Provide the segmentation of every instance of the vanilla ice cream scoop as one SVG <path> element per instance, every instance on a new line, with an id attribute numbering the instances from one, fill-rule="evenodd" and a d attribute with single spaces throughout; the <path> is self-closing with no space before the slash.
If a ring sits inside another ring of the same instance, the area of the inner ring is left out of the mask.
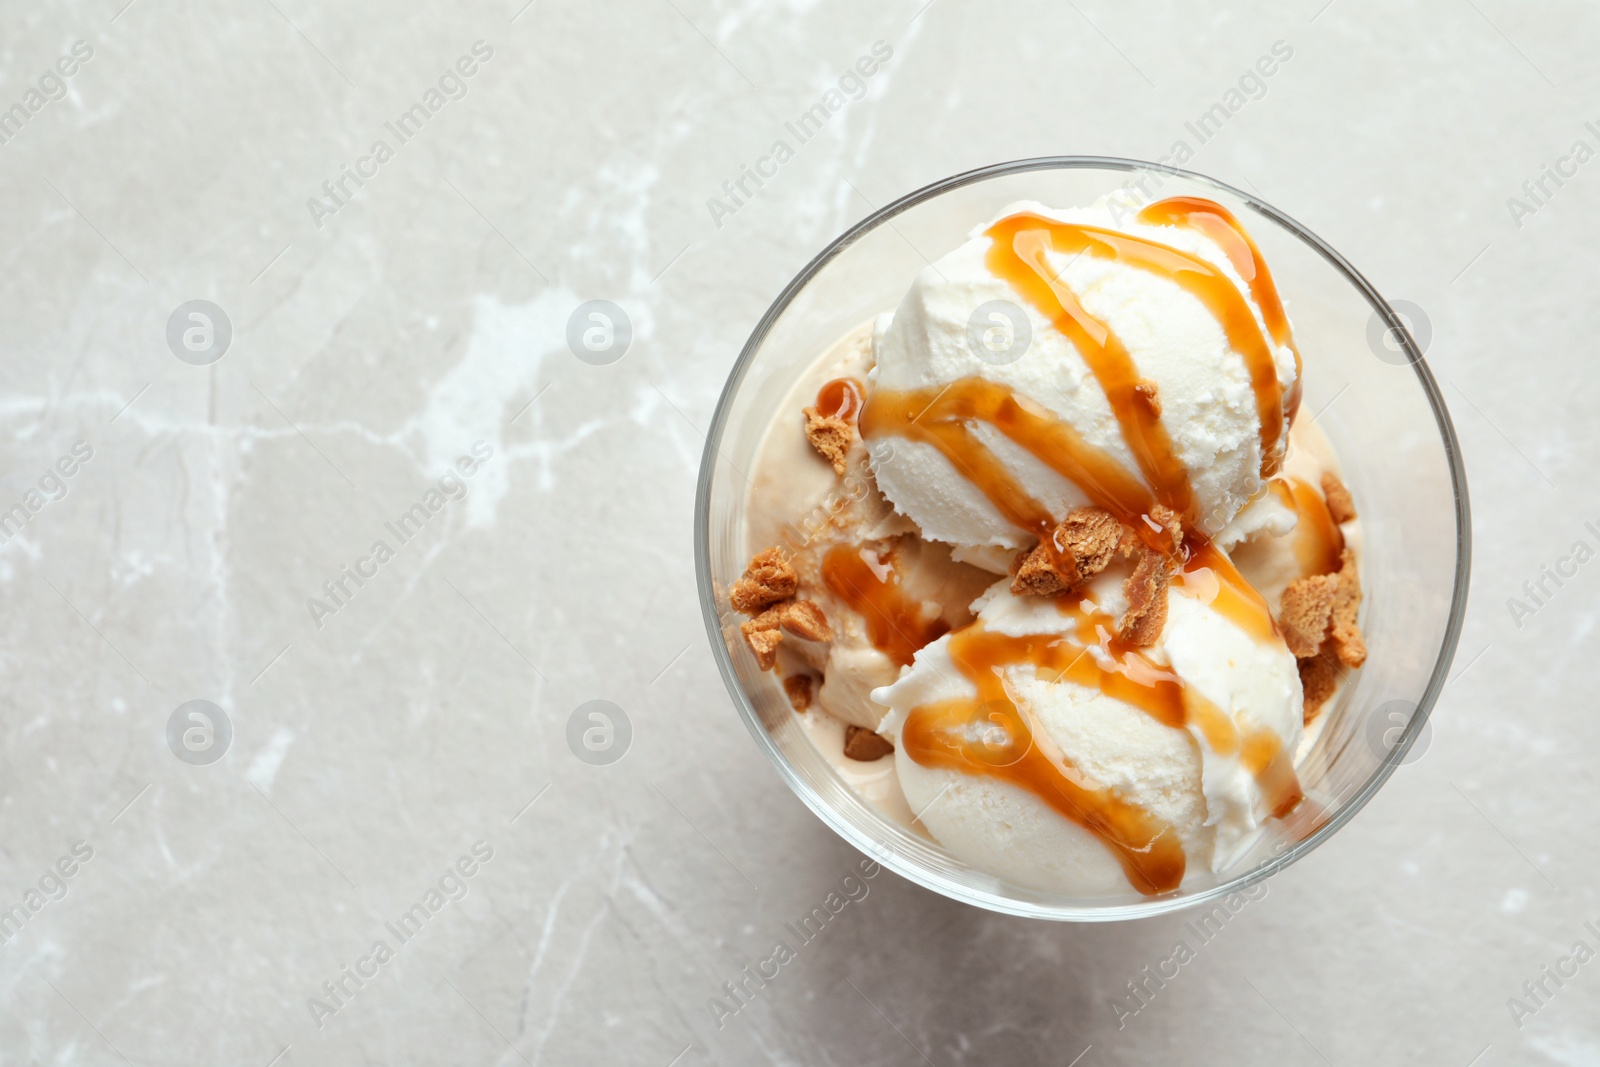
<path id="1" fill-rule="evenodd" d="M 1137 209 L 1109 197 L 1086 209 L 1056 210 L 1032 203 L 1015 204 L 963 245 L 922 270 L 875 344 L 876 367 L 860 425 L 862 437 L 895 439 L 873 468 L 879 490 L 929 538 L 968 548 L 1021 548 L 1042 537 L 1073 507 L 1092 503 L 1131 525 L 1160 503 L 1180 514 L 1189 528 L 1209 535 L 1223 528 L 1281 464 L 1299 389 L 1297 356 L 1273 282 L 1253 243 L 1225 209 L 1209 200 L 1174 198 Z"/>
<path id="2" fill-rule="evenodd" d="M 1122 895 L 1130 885 L 1147 896 L 1178 888 L 1189 874 L 1221 868 L 1246 843 L 1265 818 L 1288 812 L 1302 797 L 1291 763 L 1302 732 L 1302 693 L 1295 660 L 1273 631 L 1269 610 L 1218 552 L 1198 554 L 1172 582 L 1166 626 L 1153 646 L 1118 648 L 1115 621 L 1126 607 L 1120 574 L 1107 570 L 1073 601 L 1013 596 L 1001 582 L 977 602 L 978 622 L 927 645 L 895 683 L 872 694 L 890 710 L 879 731 L 895 740 L 897 773 L 910 809 L 941 844 L 966 863 L 1019 885 L 1078 896 Z"/>

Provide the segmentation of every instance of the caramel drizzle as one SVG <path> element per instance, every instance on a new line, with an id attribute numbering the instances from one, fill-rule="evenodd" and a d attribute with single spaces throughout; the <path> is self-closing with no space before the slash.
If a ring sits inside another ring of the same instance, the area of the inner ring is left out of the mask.
<path id="1" fill-rule="evenodd" d="M 1285 506 L 1297 513 L 1299 520 L 1293 534 L 1293 548 L 1301 576 L 1314 576 L 1334 573 L 1340 569 L 1342 549 L 1346 546 L 1343 532 L 1333 518 L 1321 493 L 1307 482 L 1297 478 L 1273 479 L 1270 485 L 1271 490 Z"/>
<path id="2" fill-rule="evenodd" d="M 1163 503 L 1184 515 L 1192 511 L 1192 491 L 1185 466 L 1178 460 L 1170 437 L 1147 396 L 1136 390 L 1143 380 L 1125 346 L 1107 324 L 1089 314 L 1049 264 L 1045 253 L 1090 254 L 1146 268 L 1175 278 L 1185 267 L 1174 250 L 1100 228 L 1054 222 L 1032 213 L 1023 213 L 1001 220 L 986 233 L 993 240 L 985 260 L 992 274 L 1005 280 L 1071 341 L 1100 385 L 1138 467 Z"/>
<path id="3" fill-rule="evenodd" d="M 1062 610 L 1072 618 L 1071 633 L 1013 636 L 988 631 L 977 623 L 951 635 L 947 650 L 958 670 L 978 691 L 974 697 L 933 702 L 911 710 L 900 738 L 907 755 L 921 765 L 993 777 L 1027 790 L 1063 816 L 1096 836 L 1117 858 L 1131 884 L 1145 896 L 1168 892 L 1182 884 L 1187 859 L 1176 829 L 1112 789 L 1092 785 L 1064 760 L 1053 758 L 1037 741 L 1027 715 L 1015 704 L 1005 675 L 1008 668 L 1031 667 L 1037 676 L 1055 682 L 1064 679 L 1101 692 L 1143 711 L 1165 726 L 1197 733 L 1218 756 L 1235 758 L 1256 778 L 1272 817 L 1281 817 L 1294 809 L 1303 796 L 1293 770 L 1291 755 L 1272 731 L 1262 729 L 1242 733 L 1234 719 L 1178 677 L 1114 638 L 1115 621 L 1110 615 L 1087 607 L 1081 598 L 1064 603 Z M 1112 665 L 1109 669 L 1088 650 L 1097 644 Z"/>
<path id="4" fill-rule="evenodd" d="M 1187 727 L 1204 737 L 1209 747 L 1220 756 L 1238 758 L 1243 767 L 1256 780 L 1270 817 L 1281 818 L 1297 808 L 1305 797 L 1293 768 L 1292 755 L 1274 732 L 1260 728 L 1241 733 L 1237 722 L 1196 690 L 1185 688 L 1185 706 L 1188 713 Z"/>
<path id="5" fill-rule="evenodd" d="M 816 407 L 820 415 L 839 418 L 847 422 L 855 420 L 862 406 L 865 389 L 860 381 L 848 376 L 829 380 L 820 387 L 816 397 Z"/>
<path id="6" fill-rule="evenodd" d="M 1238 570 L 1226 554 L 1208 542 L 1199 541 L 1191 546 L 1186 545 L 1186 554 L 1181 573 L 1183 583 L 1219 614 L 1262 644 L 1283 644 L 1283 638 L 1267 601 Z"/>
<path id="7" fill-rule="evenodd" d="M 1148 205 L 1137 215 L 1137 220 L 1148 224 L 1183 226 L 1197 230 L 1222 248 L 1236 271 L 1247 283 L 1276 345 L 1289 347 L 1295 359 L 1296 377 L 1285 404 L 1286 415 L 1291 426 L 1298 412 L 1302 397 L 1302 357 L 1296 345 L 1273 277 L 1253 239 L 1234 215 L 1216 201 L 1195 197 L 1173 197 Z"/>
<path id="8" fill-rule="evenodd" d="M 1175 829 L 1113 791 L 1088 783 L 1070 767 L 1055 764 L 1035 742 L 1032 729 L 1007 692 L 1005 668 L 1025 664 L 1063 676 L 1102 673 L 1084 648 L 1052 635 L 1013 637 L 990 632 L 975 624 L 952 635 L 947 649 L 959 671 L 979 690 L 976 697 L 924 704 L 912 710 L 901 732 L 901 743 L 908 756 L 921 765 L 998 778 L 1028 791 L 1063 816 L 1097 836 L 1118 859 L 1130 883 L 1142 894 L 1153 895 L 1177 888 L 1185 873 L 1186 855 Z M 1149 701 L 1165 711 L 1172 690 L 1163 689 Z M 1089 683 L 1112 685 L 1124 676 L 1112 675 Z"/>
<path id="9" fill-rule="evenodd" d="M 1048 543 L 1056 521 L 1048 508 L 1029 494 L 989 449 L 978 441 L 968 426 L 975 421 L 987 423 L 1084 491 L 1093 502 L 1131 526 L 1154 502 L 1149 489 L 1110 454 L 1085 442 L 1069 423 L 1058 419 L 1005 385 L 970 376 L 939 390 L 874 390 L 860 414 L 859 425 L 864 440 L 890 434 L 930 443 L 1012 523 L 1034 534 L 1041 543 Z"/>
<path id="10" fill-rule="evenodd" d="M 1189 511 L 1187 475 L 1150 403 L 1134 389 L 1141 381 L 1126 349 L 1105 323 L 1089 315 L 1048 264 L 1046 250 L 1065 255 L 1090 254 L 1165 277 L 1199 300 L 1219 320 L 1233 350 L 1244 358 L 1257 401 L 1263 478 L 1272 475 L 1281 461 L 1280 443 L 1285 429 L 1284 398 L 1274 355 L 1250 306 L 1231 280 L 1206 259 L 1148 239 L 1091 225 L 1058 222 L 1032 212 L 1022 212 L 998 221 L 986 232 L 993 242 L 986 258 L 991 272 L 1007 281 L 1072 340 L 1099 381 L 1142 472 L 1166 504 L 1183 514 Z"/>
<path id="11" fill-rule="evenodd" d="M 918 650 L 949 631 L 950 627 L 939 617 L 925 612 L 921 603 L 912 599 L 905 593 L 894 565 L 893 553 L 879 554 L 865 546 L 839 545 L 829 549 L 822 561 L 822 578 L 830 590 L 859 614 L 866 623 L 869 641 L 898 667 L 910 664 Z"/>

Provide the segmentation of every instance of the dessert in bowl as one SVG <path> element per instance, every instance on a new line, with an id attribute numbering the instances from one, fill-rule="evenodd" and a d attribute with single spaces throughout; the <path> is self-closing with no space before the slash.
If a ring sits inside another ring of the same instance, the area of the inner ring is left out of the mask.
<path id="1" fill-rule="evenodd" d="M 1148 914 L 1234 891 L 1314 848 L 1360 808 L 1411 745 L 1441 684 L 1461 621 L 1468 547 L 1465 487 L 1449 421 L 1418 351 L 1392 311 L 1332 250 L 1265 204 L 1197 176 L 1125 161 L 1068 158 L 1024 161 L 955 177 L 894 203 L 838 239 L 791 284 L 757 328 L 728 383 L 709 438 L 698 501 L 697 552 L 702 598 L 726 681 L 751 730 L 798 794 L 843 835 L 904 875 L 961 900 L 1020 914 L 1083 919 Z M 1366 341 L 1375 317 L 1399 345 L 1377 349 Z"/>

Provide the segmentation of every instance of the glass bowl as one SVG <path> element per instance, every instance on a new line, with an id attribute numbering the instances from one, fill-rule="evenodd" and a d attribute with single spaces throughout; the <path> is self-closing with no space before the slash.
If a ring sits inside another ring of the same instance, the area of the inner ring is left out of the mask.
<path id="1" fill-rule="evenodd" d="M 1470 557 L 1469 505 L 1460 452 L 1446 406 L 1405 322 L 1339 253 L 1286 215 L 1246 193 L 1191 172 L 1122 158 L 1046 157 L 989 166 L 935 182 L 878 210 L 830 243 L 781 293 L 754 329 L 724 387 L 710 430 L 699 477 L 695 516 L 695 554 L 699 594 L 713 650 L 734 704 L 757 743 L 790 787 L 828 826 L 883 865 L 935 892 L 993 911 L 1046 919 L 1094 922 L 1154 915 L 1221 898 L 1267 877 L 1316 848 L 1353 817 L 1397 768 L 1422 733 L 1455 652 L 1465 607 Z M 1007 205 L 1025 199 L 1063 207 L 1087 204 L 1120 187 L 1151 199 L 1193 194 L 1219 201 L 1240 219 L 1258 243 L 1291 315 L 1305 370 L 1302 418 L 1315 418 L 1334 446 L 1362 515 L 1363 627 L 1370 656 L 1328 709 L 1319 738 L 1296 767 L 1311 803 L 1267 829 L 1244 855 L 1219 874 L 1196 874 L 1181 888 L 1156 897 L 1072 898 L 1012 884 L 961 862 L 931 839 L 892 822 L 852 791 L 809 739 L 772 673 L 762 673 L 741 639 L 726 593 L 758 546 L 744 544 L 747 472 L 781 402 L 801 373 L 846 332 L 898 304 L 917 271 L 954 248 Z"/>

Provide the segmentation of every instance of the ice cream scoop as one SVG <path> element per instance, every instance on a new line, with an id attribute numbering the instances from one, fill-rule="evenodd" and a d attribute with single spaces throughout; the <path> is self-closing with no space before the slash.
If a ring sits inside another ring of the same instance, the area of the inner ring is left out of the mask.
<path id="1" fill-rule="evenodd" d="M 1291 765 L 1302 727 L 1301 690 L 1295 659 L 1273 634 L 1270 613 L 1219 555 L 1207 566 L 1192 566 L 1172 582 L 1166 624 L 1155 644 L 1140 648 L 1118 647 L 1116 620 L 1127 607 L 1121 571 L 1107 570 L 1070 602 L 1012 595 L 1001 582 L 980 600 L 975 624 L 926 646 L 896 683 L 872 695 L 891 710 L 879 730 L 895 740 L 898 778 L 910 808 L 933 835 L 959 859 L 1020 885 L 1083 896 L 1124 893 L 1130 884 L 1147 896 L 1179 888 L 1187 874 L 1219 868 L 1266 817 L 1288 811 L 1302 798 Z"/>
<path id="2" fill-rule="evenodd" d="M 1205 200 L 1165 200 L 1139 210 L 1109 197 L 1088 208 L 1063 210 L 1019 203 L 919 274 L 875 346 L 876 368 L 859 427 L 865 440 L 894 439 L 896 447 L 872 466 L 879 490 L 929 538 L 961 546 L 1023 547 L 1046 534 L 1073 506 L 1095 504 L 1131 525 L 1158 503 L 1173 509 L 1191 528 L 1210 534 L 1222 529 L 1280 466 L 1299 393 L 1298 360 L 1276 290 L 1255 246 L 1224 208 Z"/>

